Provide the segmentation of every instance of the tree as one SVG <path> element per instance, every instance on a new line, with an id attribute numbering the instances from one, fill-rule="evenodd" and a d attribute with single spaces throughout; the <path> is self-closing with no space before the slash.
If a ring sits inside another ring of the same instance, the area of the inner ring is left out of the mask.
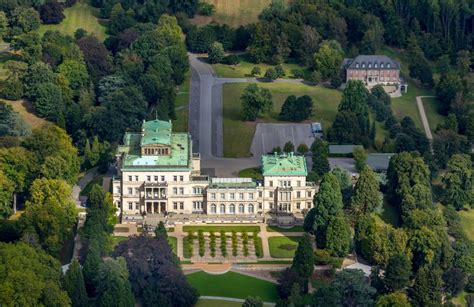
<path id="1" fill-rule="evenodd" d="M 143 236 L 139 236 L 120 243 L 115 249 L 112 257 L 124 257 L 127 262 L 127 266 L 129 270 L 129 279 L 135 296 L 141 298 L 144 306 L 191 306 L 195 304 L 198 298 L 197 291 L 189 285 L 181 269 L 178 264 L 177 259 L 166 240 L 162 238 L 152 238 Z M 143 263 L 149 264 L 143 267 Z"/>
<path id="2" fill-rule="evenodd" d="M 382 199 L 379 190 L 379 184 L 375 174 L 371 168 L 366 165 L 362 170 L 360 174 L 359 178 L 356 184 L 352 195 L 350 207 L 353 220 L 357 220 L 360 216 L 365 214 L 374 212 L 376 208 L 380 206 Z"/>
<path id="3" fill-rule="evenodd" d="M 88 72 L 85 63 L 81 61 L 75 60 L 65 60 L 58 66 L 57 71 L 57 78 L 62 77 L 64 78 L 76 97 L 79 96 L 80 91 L 89 87 L 90 81 Z"/>
<path id="4" fill-rule="evenodd" d="M 81 267 L 78 262 L 78 261 L 74 259 L 69 266 L 68 270 L 63 278 L 62 284 L 65 291 L 67 291 L 69 297 L 71 301 L 73 307 L 84 307 L 88 306 L 88 300 L 87 293 L 85 287 L 84 279 Z"/>
<path id="5" fill-rule="evenodd" d="M 472 164 L 469 156 L 466 155 L 454 154 L 448 162 L 447 167 L 447 171 L 443 178 L 443 182 L 446 186 L 445 191 L 445 202 L 454 206 L 457 210 L 461 210 L 465 206 L 472 206 L 474 199 L 473 189 L 474 179 L 472 168 Z"/>
<path id="6" fill-rule="evenodd" d="M 15 188 L 14 184 L 9 179 L 0 169 L 0 220 L 2 219 L 6 219 L 11 215 L 12 211 L 12 206 L 13 196 Z"/>
<path id="7" fill-rule="evenodd" d="M 304 231 L 309 233 L 313 233 L 313 227 L 315 218 L 316 210 L 315 208 L 311 208 L 306 215 L 304 219 L 304 222 L 303 227 Z"/>
<path id="8" fill-rule="evenodd" d="M 25 136 L 31 133 L 30 127 L 24 122 L 19 113 L 15 112 L 11 106 L 0 100 L 0 137 L 7 136 Z"/>
<path id="9" fill-rule="evenodd" d="M 277 289 L 280 299 L 287 299 L 291 294 L 294 284 L 298 285 L 300 288 L 307 282 L 299 273 L 294 270 L 290 268 L 286 268 L 286 269 L 282 271 L 280 276 L 277 282 Z"/>
<path id="10" fill-rule="evenodd" d="M 313 250 L 311 238 L 306 232 L 298 243 L 298 246 L 294 256 L 292 265 L 291 269 L 298 273 L 299 275 L 307 281 L 309 277 L 311 277 L 314 270 Z"/>
<path id="11" fill-rule="evenodd" d="M 389 294 L 383 295 L 378 298 L 375 305 L 377 307 L 409 307 L 411 306 L 405 293 L 401 292 L 395 292 Z"/>
<path id="12" fill-rule="evenodd" d="M 283 120 L 288 121 L 292 121 L 297 122 L 302 121 L 310 117 L 312 113 L 313 109 L 313 102 L 310 96 L 304 95 L 297 98 L 293 95 L 289 95 L 282 106 L 281 111 L 279 116 Z"/>
<path id="13" fill-rule="evenodd" d="M 84 59 L 86 63 L 89 73 L 91 80 L 95 83 L 102 77 L 108 75 L 112 70 L 112 65 L 110 55 L 108 51 L 105 47 L 103 43 L 98 40 L 95 36 L 85 36 L 77 41 L 77 43 L 84 55 Z"/>
<path id="14" fill-rule="evenodd" d="M 442 287 L 441 272 L 438 268 L 422 267 L 417 273 L 412 287 L 410 292 L 410 296 L 412 301 L 412 306 L 432 306 L 441 305 L 442 299 L 441 301 L 442 292 L 441 294 Z"/>
<path id="15" fill-rule="evenodd" d="M 289 141 L 285 143 L 283 148 L 283 152 L 288 153 L 294 152 L 295 147 L 294 146 L 292 142 L 290 141 Z"/>
<path id="16" fill-rule="evenodd" d="M 97 282 L 98 286 L 97 293 L 97 305 L 105 307 L 108 306 L 118 306 L 122 307 L 135 305 L 135 300 L 132 292 L 127 268 L 127 264 L 124 258 L 120 257 L 116 259 L 107 259 L 101 264 L 97 273 Z"/>
<path id="17" fill-rule="evenodd" d="M 383 280 L 383 284 L 389 292 L 395 292 L 404 289 L 410 285 L 411 281 L 411 263 L 409 259 L 406 254 L 397 254 L 389 258 L 386 268 Z"/>
<path id="18" fill-rule="evenodd" d="M 436 87 L 436 93 L 437 97 L 441 103 L 441 108 L 440 110 L 443 115 L 447 115 L 450 109 L 451 109 L 451 105 L 455 98 L 458 93 L 464 91 L 464 86 L 461 78 L 458 74 L 452 73 L 447 73 L 449 74 L 442 75 Z"/>
<path id="19" fill-rule="evenodd" d="M 11 26 L 20 28 L 23 33 L 25 33 L 36 30 L 40 27 L 40 18 L 38 12 L 33 8 L 29 8 L 22 6 L 18 6 L 12 13 L 11 22 Z"/>
<path id="20" fill-rule="evenodd" d="M 459 50 L 457 54 L 457 60 L 456 62 L 459 70 L 460 70 L 462 74 L 466 74 L 469 72 L 471 64 L 471 56 L 469 51 L 467 50 Z"/>
<path id="21" fill-rule="evenodd" d="M 186 34 L 186 44 L 189 50 L 193 52 L 202 53 L 208 51 L 211 44 L 217 40 L 216 34 L 212 27 L 208 26 L 202 27 L 192 27 L 190 31 Z"/>
<path id="22" fill-rule="evenodd" d="M 326 236 L 325 240 L 326 244 L 326 249 L 334 256 L 341 257 L 345 257 L 349 252 L 351 244 L 351 230 L 348 221 L 341 210 L 329 219 L 329 221 L 326 232 Z"/>
<path id="23" fill-rule="evenodd" d="M 353 188 L 352 185 L 352 180 L 351 176 L 348 171 L 339 167 L 336 167 L 331 170 L 331 173 L 335 175 L 337 179 L 340 186 L 342 197 L 343 195 L 343 201 L 345 208 L 349 208 Z"/>
<path id="24" fill-rule="evenodd" d="M 303 155 L 305 155 L 309 150 L 308 146 L 304 143 L 300 143 L 302 144 L 299 144 L 297 148 L 297 152 Z"/>
<path id="25" fill-rule="evenodd" d="M 255 121 L 256 119 L 262 112 L 269 111 L 272 109 L 273 105 L 271 92 L 267 89 L 258 87 L 256 84 L 249 84 L 244 90 L 243 94 L 241 95 L 242 111 L 242 115 L 244 120 Z"/>
<path id="26" fill-rule="evenodd" d="M 342 48 L 338 42 L 334 41 L 324 41 L 321 45 L 317 53 L 314 55 L 315 69 L 317 71 L 321 74 L 321 78 L 324 80 L 328 80 L 335 76 L 339 74 L 340 69 L 342 62 L 344 54 Z"/>
<path id="27" fill-rule="evenodd" d="M 363 171 L 364 167 L 366 167 L 366 160 L 368 156 L 367 152 L 362 148 L 355 148 L 353 152 L 353 156 L 354 156 L 356 170 L 360 172 Z"/>
<path id="28" fill-rule="evenodd" d="M 71 306 L 71 301 L 65 291 L 61 290 L 60 283 L 61 270 L 59 261 L 55 259 L 42 250 L 33 247 L 23 242 L 13 243 L 9 244 L 0 242 L 0 263 L 2 263 L 2 271 L 0 274 L 0 292 L 5 295 L 0 295 L 0 305 L 5 306 Z"/>
<path id="29" fill-rule="evenodd" d="M 264 76 L 266 80 L 271 81 L 273 81 L 277 79 L 278 78 L 278 74 L 274 68 L 268 68 L 266 71 Z"/>
<path id="30" fill-rule="evenodd" d="M 35 111 L 39 116 L 53 121 L 57 121 L 63 113 L 64 107 L 64 101 L 61 89 L 56 84 L 52 83 L 42 83 L 34 90 L 33 99 L 33 107 Z"/>
<path id="31" fill-rule="evenodd" d="M 162 238 L 167 240 L 168 237 L 166 229 L 163 222 L 161 220 L 155 229 L 155 237 L 158 238 Z"/>
<path id="32" fill-rule="evenodd" d="M 457 268 L 449 268 L 448 270 L 443 273 L 442 277 L 444 284 L 444 291 L 448 293 L 453 297 L 457 296 L 458 294 L 462 292 L 466 283 L 466 277 L 464 273 L 461 269 Z"/>
<path id="33" fill-rule="evenodd" d="M 47 2 L 40 7 L 40 17 L 44 24 L 59 24 L 65 17 L 64 13 L 63 12 L 63 6 L 58 2 L 54 0 L 53 1 Z"/>
<path id="34" fill-rule="evenodd" d="M 42 53 L 42 47 L 40 43 L 40 36 L 35 32 L 28 32 L 14 37 L 11 46 L 13 50 L 21 52 L 21 57 L 22 61 L 26 62 L 31 65 L 38 61 L 41 57 Z"/>
<path id="35" fill-rule="evenodd" d="M 322 176 L 326 173 L 330 171 L 328 156 L 328 147 L 327 143 L 317 137 L 312 144 L 310 149 L 312 153 L 312 160 L 313 164 L 312 169 L 318 176 Z"/>
<path id="36" fill-rule="evenodd" d="M 375 54 L 379 51 L 383 44 L 384 26 L 379 18 L 371 14 L 366 14 L 363 18 L 362 22 L 367 29 L 363 36 L 361 43 L 362 52 L 365 54 Z"/>
<path id="37" fill-rule="evenodd" d="M 252 68 L 251 75 L 253 76 L 257 76 L 261 74 L 261 68 L 259 66 L 255 66 Z"/>
<path id="38" fill-rule="evenodd" d="M 38 237 L 38 243 L 50 254 L 55 257 L 59 257 L 60 250 L 65 240 L 70 237 L 76 220 L 76 212 L 75 205 L 70 196 L 72 191 L 69 185 L 63 180 L 58 180 L 41 178 L 34 181 L 30 189 L 30 198 L 26 203 L 26 208 L 20 219 L 20 223 L 25 232 L 36 234 Z"/>
<path id="39" fill-rule="evenodd" d="M 213 42 L 208 51 L 208 60 L 210 64 L 220 63 L 224 57 L 225 56 L 224 49 L 221 43 L 219 42 Z"/>
<path id="40" fill-rule="evenodd" d="M 7 17 L 5 12 L 3 11 L 1 11 L 0 14 L 0 39 L 4 40 L 3 39 L 8 30 L 8 17 Z"/>
<path id="41" fill-rule="evenodd" d="M 246 298 L 242 306 L 243 307 L 263 307 L 263 302 L 260 297 L 252 297 L 250 296 Z"/>
<path id="42" fill-rule="evenodd" d="M 373 300 L 372 298 L 376 291 L 366 281 L 364 274 L 361 270 L 346 269 L 337 273 L 332 285 L 337 293 L 337 298 L 338 306 L 369 306 L 373 304 Z"/>

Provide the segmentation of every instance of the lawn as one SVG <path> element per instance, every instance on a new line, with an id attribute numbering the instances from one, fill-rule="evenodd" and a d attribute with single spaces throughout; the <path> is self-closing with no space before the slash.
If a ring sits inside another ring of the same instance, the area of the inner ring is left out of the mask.
<path id="1" fill-rule="evenodd" d="M 177 254 L 177 239 L 178 238 L 174 237 L 169 236 L 168 239 L 168 241 L 172 249 L 174 254 Z"/>
<path id="2" fill-rule="evenodd" d="M 299 241 L 302 237 L 270 237 L 268 240 L 270 251 L 271 257 L 276 258 L 293 258 Z"/>
<path id="3" fill-rule="evenodd" d="M 177 120 L 173 120 L 173 130 L 176 132 L 188 132 L 188 124 L 189 102 L 189 89 L 190 85 L 191 71 L 189 70 L 185 75 L 185 79 L 183 83 L 178 87 L 178 89 L 175 101 L 175 106 Z"/>
<path id="4" fill-rule="evenodd" d="M 32 129 L 40 127 L 47 122 L 46 120 L 39 117 L 34 114 L 30 103 L 22 100 L 14 101 L 12 101 L 0 99 L 2 101 L 6 103 L 7 104 L 11 105 L 14 111 L 18 112 L 21 117 Z"/>
<path id="5" fill-rule="evenodd" d="M 282 228 L 275 226 L 266 226 L 267 232 L 304 232 L 303 226 L 295 226 L 291 228 L 287 229 L 286 228 Z"/>
<path id="6" fill-rule="evenodd" d="M 65 19 L 60 24 L 52 25 L 41 25 L 39 29 L 39 33 L 42 34 L 49 30 L 56 30 L 66 34 L 73 35 L 77 29 L 82 28 L 89 33 L 93 33 L 98 39 L 103 40 L 107 37 L 106 28 L 103 24 L 103 21 L 98 20 L 98 9 L 94 8 L 83 2 L 79 2 L 74 5 L 64 10 Z"/>
<path id="7" fill-rule="evenodd" d="M 256 167 L 254 168 L 249 168 L 239 171 L 238 176 L 244 178 L 252 178 L 256 180 L 263 180 L 263 176 L 260 168 Z"/>
<path id="8" fill-rule="evenodd" d="M 241 62 L 237 65 L 213 64 L 212 66 L 214 70 L 219 77 L 238 78 L 252 77 L 251 74 L 252 69 L 256 66 L 260 67 L 261 71 L 261 75 L 255 77 L 263 77 L 263 76 L 268 68 L 274 67 L 275 66 L 263 63 L 257 64 L 250 62 L 246 55 L 239 55 Z M 294 69 L 302 70 L 303 68 L 296 64 L 286 63 L 281 65 L 285 72 L 285 78 L 294 78 L 294 77 L 291 71 Z"/>
<path id="9" fill-rule="evenodd" d="M 265 8 L 270 4 L 271 0 L 206 0 L 204 1 L 215 5 L 216 11 L 214 15 L 206 21 L 209 22 L 213 21 L 220 24 L 226 24 L 232 27 L 239 27 L 240 25 L 244 25 L 254 23 L 258 20 L 258 16 L 264 8 Z"/>
<path id="10" fill-rule="evenodd" d="M 341 96 L 341 92 L 336 90 L 327 88 L 320 86 L 311 86 L 303 84 L 283 83 L 260 83 L 259 86 L 270 90 L 272 94 L 273 104 L 273 111 L 268 112 L 258 119 L 259 122 L 268 122 L 273 123 L 278 122 L 278 116 L 285 99 L 290 95 L 300 96 L 305 95 L 312 97 L 314 104 L 313 113 L 308 121 L 318 121 L 322 123 L 323 129 L 329 128 L 336 115 Z M 225 97 L 223 104 L 224 157 L 247 157 L 251 155 L 250 148 L 256 127 L 257 122 L 243 122 L 241 115 L 241 104 L 240 97 L 244 89 L 249 84 L 225 84 L 223 87 L 223 97 Z"/>
<path id="11" fill-rule="evenodd" d="M 462 227 L 466 234 L 469 239 L 474 241 L 474 209 L 469 209 L 471 210 L 464 210 L 459 212 L 460 217 L 461 219 L 461 223 Z"/>
<path id="12" fill-rule="evenodd" d="M 117 244 L 118 245 L 120 242 L 125 241 L 129 238 L 126 236 L 111 236 L 111 249 L 113 250 Z"/>
<path id="13" fill-rule="evenodd" d="M 269 302 L 276 302 L 278 295 L 276 289 L 276 285 L 271 282 L 233 272 L 229 272 L 219 275 L 213 275 L 202 272 L 197 272 L 186 275 L 186 276 L 191 285 L 195 287 L 198 291 L 200 296 L 215 296 L 235 298 L 245 299 L 249 296 L 259 296 L 263 300 Z"/>
<path id="14" fill-rule="evenodd" d="M 225 301 L 219 300 L 203 299 L 199 299 L 195 307 L 241 307 L 242 305 L 243 304 L 239 302 Z"/>
<path id="15" fill-rule="evenodd" d="M 204 232 L 211 232 L 209 231 L 219 232 L 222 230 L 229 232 L 233 231 L 240 232 L 253 232 L 255 231 L 260 232 L 260 228 L 261 227 L 252 225 L 244 226 L 223 225 L 220 225 L 216 226 L 184 226 L 183 228 L 183 232 L 199 232 L 197 231 L 201 230 Z"/>
<path id="16" fill-rule="evenodd" d="M 97 184 L 100 186 L 102 186 L 103 178 L 103 176 L 97 176 L 86 185 L 82 191 L 81 189 L 80 195 L 83 196 L 88 196 L 93 186 L 93 185 Z"/>

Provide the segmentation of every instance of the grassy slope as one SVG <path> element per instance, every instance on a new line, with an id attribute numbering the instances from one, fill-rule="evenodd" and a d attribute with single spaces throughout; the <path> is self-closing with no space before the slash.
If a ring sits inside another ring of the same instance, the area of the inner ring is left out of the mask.
<path id="1" fill-rule="evenodd" d="M 298 242 L 301 237 L 270 237 L 268 240 L 270 251 L 270 253 L 271 257 L 276 258 L 293 258 L 297 248 Z M 290 246 L 290 244 L 293 248 L 289 250 L 282 247 L 286 246 L 286 245 Z"/>
<path id="2" fill-rule="evenodd" d="M 76 30 L 80 28 L 84 29 L 89 33 L 93 33 L 98 39 L 104 40 L 107 36 L 106 31 L 106 27 L 99 22 L 98 17 L 98 9 L 93 8 L 85 3 L 79 2 L 71 7 L 64 10 L 65 18 L 60 24 L 54 25 L 41 25 L 39 31 L 41 34 L 49 30 L 57 30 L 63 33 L 73 35 Z"/>
<path id="3" fill-rule="evenodd" d="M 261 172 L 261 169 L 257 167 L 258 168 L 249 168 L 239 171 L 238 175 L 239 177 L 248 178 L 252 178 L 256 180 L 263 180 L 263 176 Z"/>
<path id="4" fill-rule="evenodd" d="M 37 128 L 41 126 L 46 123 L 47 123 L 47 121 L 35 115 L 32 111 L 31 105 L 28 102 L 20 100 L 18 101 L 14 101 L 4 100 L 2 99 L 0 100 L 12 106 L 13 110 L 17 112 L 18 112 L 21 117 L 32 129 Z"/>
<path id="5" fill-rule="evenodd" d="M 85 187 L 80 193 L 81 196 L 87 196 L 90 192 L 93 186 L 93 185 L 97 184 L 100 186 L 102 186 L 103 180 L 103 176 L 98 176 L 96 177 L 88 183 Z"/>
<path id="6" fill-rule="evenodd" d="M 239 302 L 225 301 L 219 300 L 201 299 L 200 298 L 195 306 L 196 307 L 240 307 L 243 305 Z"/>
<path id="7" fill-rule="evenodd" d="M 310 86 L 302 84 L 260 83 L 259 86 L 270 89 L 272 93 L 273 103 L 274 104 L 273 111 L 263 115 L 259 122 L 278 122 L 278 116 L 285 99 L 292 94 L 297 96 L 308 95 L 312 97 L 314 104 L 313 114 L 309 121 L 318 121 L 322 122 L 323 128 L 328 129 L 336 115 L 341 96 L 339 91 L 326 88 L 319 86 Z M 241 104 L 240 97 L 247 84 L 225 84 L 223 87 L 223 97 L 226 97 L 223 102 L 224 126 L 224 157 L 241 157 L 250 156 L 250 147 L 256 127 L 256 122 L 242 122 L 241 117 Z"/>
<path id="8" fill-rule="evenodd" d="M 173 130 L 176 132 L 188 132 L 188 124 L 189 102 L 189 91 L 191 74 L 190 70 L 186 73 L 184 82 L 178 88 L 175 102 L 175 106 L 177 119 L 173 121 Z"/>
<path id="9" fill-rule="evenodd" d="M 251 77 L 251 73 L 252 69 L 256 66 L 260 67 L 261 71 L 260 76 L 255 77 L 263 77 L 263 76 L 268 68 L 274 67 L 275 66 L 263 63 L 256 64 L 249 61 L 244 55 L 240 55 L 241 62 L 237 65 L 213 64 L 212 66 L 216 73 L 219 77 L 240 78 L 247 77 Z M 281 64 L 285 72 L 285 78 L 292 78 L 294 77 L 291 71 L 294 69 L 298 69 L 302 70 L 303 68 L 296 64 L 290 63 Z"/>
<path id="10" fill-rule="evenodd" d="M 258 296 L 265 301 L 274 302 L 278 299 L 278 296 L 275 284 L 257 278 L 244 275 L 233 272 L 229 272 L 221 275 L 213 275 L 202 272 L 196 272 L 186 276 L 191 285 L 197 289 L 200 295 L 228 297 L 245 299 L 249 296 Z"/>
<path id="11" fill-rule="evenodd" d="M 474 209 L 471 209 L 467 211 L 460 211 L 459 214 L 461 218 L 461 224 L 466 234 L 470 240 L 474 240 Z"/>

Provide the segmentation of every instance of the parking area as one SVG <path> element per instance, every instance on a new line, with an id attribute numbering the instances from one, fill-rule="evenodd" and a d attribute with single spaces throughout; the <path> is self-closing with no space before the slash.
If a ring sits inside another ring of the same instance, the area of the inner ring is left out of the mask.
<path id="1" fill-rule="evenodd" d="M 309 149 L 315 138 L 311 131 L 311 123 L 295 124 L 289 124 L 285 123 L 280 124 L 258 123 L 251 147 L 251 151 L 254 157 L 259 157 L 270 152 L 274 148 L 278 146 L 283 149 L 284 144 L 289 141 L 290 141 L 295 145 L 295 151 L 299 144 L 305 143 Z"/>

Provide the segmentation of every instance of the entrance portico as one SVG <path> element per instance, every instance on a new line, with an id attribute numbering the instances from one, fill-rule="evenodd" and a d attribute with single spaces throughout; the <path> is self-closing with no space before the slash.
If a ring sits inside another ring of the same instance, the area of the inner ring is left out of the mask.
<path id="1" fill-rule="evenodd" d="M 166 202 L 148 201 L 146 201 L 145 205 L 146 209 L 146 213 L 150 214 L 163 213 L 166 211 Z"/>

